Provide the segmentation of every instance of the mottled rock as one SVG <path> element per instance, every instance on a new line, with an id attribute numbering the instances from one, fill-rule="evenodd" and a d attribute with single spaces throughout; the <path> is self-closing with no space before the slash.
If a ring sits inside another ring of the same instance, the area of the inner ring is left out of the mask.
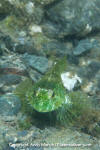
<path id="1" fill-rule="evenodd" d="M 98 43 L 98 41 L 94 40 L 96 41 L 92 40 L 94 41 L 87 39 L 79 41 L 78 45 L 76 47 L 73 51 L 73 54 L 76 56 L 80 55 L 86 52 L 89 52 L 91 49 L 96 47 L 99 46 Z"/>
<path id="2" fill-rule="evenodd" d="M 0 72 L 1 76 L 3 74 L 18 74 L 18 72 L 20 72 L 19 75 L 22 75 L 24 73 L 20 74 L 20 73 L 26 70 L 26 66 L 25 65 L 22 61 L 21 59 L 21 55 L 17 55 L 16 53 L 12 53 L 1 57 L 0 60 Z"/>
<path id="3" fill-rule="evenodd" d="M 37 52 L 33 54 L 38 55 L 44 56 L 43 55 L 45 56 L 45 51 L 43 51 L 42 46 L 46 44 L 51 40 L 45 36 L 41 29 L 41 26 L 37 26 L 35 29 L 34 26 L 32 26 L 30 27 L 34 29 L 31 30 L 34 30 L 30 32 L 30 34 L 32 37 L 34 48 L 36 51 Z"/>
<path id="4" fill-rule="evenodd" d="M 24 54 L 26 52 L 30 54 L 31 54 L 34 53 L 32 54 L 36 53 L 36 49 L 35 51 L 33 44 L 34 45 L 32 42 L 34 41 L 25 41 L 28 39 L 23 38 L 19 38 L 19 42 L 14 44 L 16 45 L 13 47 L 14 51 L 19 53 L 20 54 Z"/>
<path id="5" fill-rule="evenodd" d="M 2 84 L 7 85 L 18 84 L 21 80 L 21 76 L 12 74 L 7 74 L 9 75 L 4 75 L 0 76 L 0 83 L 4 83 Z"/>
<path id="6" fill-rule="evenodd" d="M 22 137 L 26 136 L 28 132 L 25 130 L 17 132 L 18 136 L 22 136 Z"/>
<path id="7" fill-rule="evenodd" d="M 3 0 L 5 1 L 0 1 L 0 20 L 4 19 L 10 12 L 12 8 L 12 5 L 8 2 L 10 1 Z"/>
<path id="8" fill-rule="evenodd" d="M 5 94 L 7 95 L 0 96 L 0 115 L 12 116 L 17 114 L 20 110 L 21 106 L 21 104 L 20 100 L 17 96 L 9 94 Z"/>
<path id="9" fill-rule="evenodd" d="M 63 147 L 63 150 L 66 150 L 66 146 L 68 150 L 73 150 L 73 148 L 77 147 L 77 149 L 81 149 L 88 150 L 86 149 L 90 150 L 94 150 L 94 149 L 96 150 L 96 147 L 98 150 L 99 145 L 99 141 L 98 144 L 93 144 L 93 139 L 91 139 L 91 137 L 89 135 L 82 133 L 72 130 L 66 129 L 67 130 L 63 129 L 59 131 L 54 132 L 56 133 L 52 135 L 51 135 L 46 138 L 46 142 L 50 144 L 54 143 L 58 143 L 59 144 L 54 147 L 53 146 L 53 150 L 62 150 Z M 45 147 L 45 150 L 52 150 L 52 147 Z M 80 144 L 80 146 L 77 146 L 77 144 Z M 69 145 L 64 145 L 67 144 Z"/>
<path id="10" fill-rule="evenodd" d="M 95 31 L 100 30 L 100 20 L 98 19 L 100 14 L 100 10 L 99 9 L 100 5 L 100 1 L 98 0 L 92 0 L 94 1 L 88 0 L 73 0 L 63 0 L 49 8 L 47 11 L 48 20 L 49 20 L 54 23 L 57 26 L 58 32 L 57 34 L 56 31 L 55 29 L 55 34 L 59 37 L 63 38 L 64 36 L 73 35 L 80 36 L 80 37 L 84 36 L 93 31 Z M 49 37 L 50 29 L 49 31 L 48 35 Z"/>
<path id="11" fill-rule="evenodd" d="M 67 41 L 66 43 L 54 40 L 55 41 L 53 41 L 46 43 L 43 44 L 42 48 L 46 55 L 51 56 L 55 56 L 53 55 L 58 56 L 64 56 L 70 53 L 71 51 L 72 45 L 70 41 L 70 45 L 68 45 L 69 43 L 67 45 Z"/>
<path id="12" fill-rule="evenodd" d="M 23 1 L 23 3 L 21 0 L 15 1 L 17 0 L 6 0 L 4 3 L 5 4 L 6 2 L 7 1 L 8 7 L 12 13 L 14 15 L 18 17 L 18 19 L 22 19 L 22 22 L 25 23 L 28 21 L 30 22 L 33 21 L 36 23 L 40 23 L 43 16 L 43 9 L 39 6 L 40 7 L 36 6 L 35 5 L 33 0 L 32 1 L 28 1 L 27 3 L 27 1 Z M 6 6 L 7 5 L 3 5 L 4 8 L 6 8 Z"/>
<path id="13" fill-rule="evenodd" d="M 31 67 L 41 73 L 45 73 L 47 71 L 48 67 L 48 59 L 45 57 L 33 55 L 28 55 L 27 53 L 23 55 L 23 59 L 27 66 Z"/>
<path id="14" fill-rule="evenodd" d="M 42 77 L 41 73 L 38 72 L 32 69 L 30 69 L 28 73 L 29 73 L 30 78 L 35 82 L 36 82 Z"/>
<path id="15" fill-rule="evenodd" d="M 98 72 L 100 69 L 100 62 L 94 61 L 91 62 L 87 65 L 89 66 L 84 66 L 78 69 L 78 72 L 79 76 L 86 78 L 90 80 L 95 77 L 95 76 Z"/>
<path id="16" fill-rule="evenodd" d="M 4 138 L 4 137 L 1 133 L 0 136 L 0 150 L 7 150 L 5 149 L 10 150 L 8 146 L 8 144 Z"/>
<path id="17" fill-rule="evenodd" d="M 46 21 L 42 26 L 42 27 L 44 34 L 50 38 L 56 38 L 57 39 L 60 31 L 59 31 L 61 27 L 60 26 L 59 24 L 56 24 L 47 20 Z"/>

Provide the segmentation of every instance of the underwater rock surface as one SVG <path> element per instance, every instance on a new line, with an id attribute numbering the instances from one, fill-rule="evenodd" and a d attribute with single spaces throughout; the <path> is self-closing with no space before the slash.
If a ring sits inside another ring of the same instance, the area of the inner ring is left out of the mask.
<path id="1" fill-rule="evenodd" d="M 42 73 L 45 73 L 48 68 L 48 59 L 44 57 L 40 56 L 31 55 L 25 54 L 23 57 L 24 62 L 25 60 L 26 65 L 28 65 L 33 68 Z"/>
<path id="2" fill-rule="evenodd" d="M 21 105 L 21 104 L 20 100 L 17 96 L 8 94 L 6 95 L 0 96 L 0 115 L 11 116 L 15 115 L 20 111 Z"/>
<path id="3" fill-rule="evenodd" d="M 77 56 L 89 51 L 90 50 L 94 48 L 98 45 L 97 42 L 98 41 L 91 41 L 88 39 L 84 40 L 81 40 L 76 48 L 74 49 L 73 54 Z"/>
<path id="4" fill-rule="evenodd" d="M 77 0 L 64 0 L 53 6 L 47 11 L 47 15 L 51 22 L 57 26 L 57 31 L 58 29 L 57 36 L 60 38 L 64 38 L 62 37 L 72 35 L 81 36 L 79 37 L 85 36 L 93 31 L 95 31 L 100 30 L 100 20 L 98 19 L 99 17 L 100 11 L 99 9 L 100 5 L 100 1 L 98 0 L 94 1 L 96 0 L 90 1 L 92 0 L 81 0 L 83 1 Z M 56 34 L 56 29 L 55 32 Z"/>

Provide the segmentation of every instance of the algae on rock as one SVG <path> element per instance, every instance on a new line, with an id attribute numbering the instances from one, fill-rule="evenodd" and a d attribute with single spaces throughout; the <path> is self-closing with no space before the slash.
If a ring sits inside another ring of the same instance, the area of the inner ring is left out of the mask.
<path id="1" fill-rule="evenodd" d="M 100 111 L 96 110 L 92 105 L 91 98 L 88 97 L 88 95 L 80 91 L 74 91 L 67 94 L 67 95 L 69 99 L 70 103 L 66 103 L 56 111 L 56 116 L 59 123 L 65 126 L 70 125 L 82 130 L 83 130 L 87 133 L 93 134 L 92 133 L 94 129 L 94 125 L 98 123 L 100 120 Z"/>
<path id="2" fill-rule="evenodd" d="M 32 108 L 37 111 L 40 112 L 48 112 L 52 111 L 56 109 L 63 104 L 65 100 L 65 96 L 66 92 L 65 88 L 64 88 L 60 77 L 61 73 L 65 71 L 67 67 L 67 64 L 66 57 L 65 57 L 63 58 L 55 64 L 54 65 L 38 82 L 33 85 L 31 80 L 28 79 L 24 81 L 16 88 L 15 93 L 16 94 L 21 98 L 23 104 L 21 105 L 24 107 L 22 108 L 27 110 L 29 108 L 24 108 L 30 106 L 32 111 Z M 30 104 L 29 105 L 29 106 L 26 105 Z"/>
<path id="3" fill-rule="evenodd" d="M 18 95 L 21 100 L 22 106 L 21 104 L 22 108 L 21 107 L 22 111 L 22 112 L 27 113 L 32 113 L 33 111 L 29 106 L 26 100 L 26 93 L 29 89 L 30 92 L 33 86 L 32 80 L 28 78 L 26 79 L 20 83 L 17 87 L 14 92 L 14 94 Z"/>
<path id="4" fill-rule="evenodd" d="M 62 89 L 61 85 L 57 85 L 56 83 L 55 87 L 52 88 L 54 89 L 51 89 L 37 88 L 33 90 L 31 94 L 30 91 L 27 93 L 27 98 L 31 106 L 33 106 L 33 108 L 39 112 L 48 112 L 53 111 L 59 108 L 65 101 L 65 92 L 63 88 Z M 49 85 L 49 82 L 48 83 Z"/>
<path id="5" fill-rule="evenodd" d="M 49 112 L 55 110 L 61 106 L 65 101 L 66 90 L 65 90 L 61 81 L 60 74 L 66 70 L 67 65 L 66 58 L 63 58 L 54 65 L 53 68 L 49 69 L 51 70 L 47 72 L 42 79 L 35 84 L 32 91 L 30 92 L 29 90 L 26 94 L 26 98 L 28 102 L 36 111 L 41 112 Z"/>

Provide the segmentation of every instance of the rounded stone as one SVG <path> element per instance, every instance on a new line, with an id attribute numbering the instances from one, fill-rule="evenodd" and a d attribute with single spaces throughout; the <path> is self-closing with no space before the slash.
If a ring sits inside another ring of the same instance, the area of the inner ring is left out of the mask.
<path id="1" fill-rule="evenodd" d="M 7 116 L 11 116 L 16 115 L 19 111 L 21 107 L 21 103 L 19 98 L 17 96 L 10 94 L 5 94 L 7 95 L 0 96 L 0 115 Z"/>

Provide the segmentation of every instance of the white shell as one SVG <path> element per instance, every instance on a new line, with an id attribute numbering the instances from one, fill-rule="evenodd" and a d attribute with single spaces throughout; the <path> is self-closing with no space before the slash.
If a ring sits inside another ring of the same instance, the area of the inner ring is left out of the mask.
<path id="1" fill-rule="evenodd" d="M 76 75 L 78 74 L 76 74 L 73 76 L 72 77 L 70 72 L 65 72 L 67 73 L 62 73 L 61 76 L 62 81 L 64 86 L 68 91 L 72 91 L 78 81 L 79 82 L 81 83 L 82 82 L 81 78 Z"/>
<path id="2" fill-rule="evenodd" d="M 36 25 L 31 25 L 29 28 L 31 36 L 32 35 L 34 35 L 36 33 L 42 33 L 42 28 L 40 26 Z"/>

